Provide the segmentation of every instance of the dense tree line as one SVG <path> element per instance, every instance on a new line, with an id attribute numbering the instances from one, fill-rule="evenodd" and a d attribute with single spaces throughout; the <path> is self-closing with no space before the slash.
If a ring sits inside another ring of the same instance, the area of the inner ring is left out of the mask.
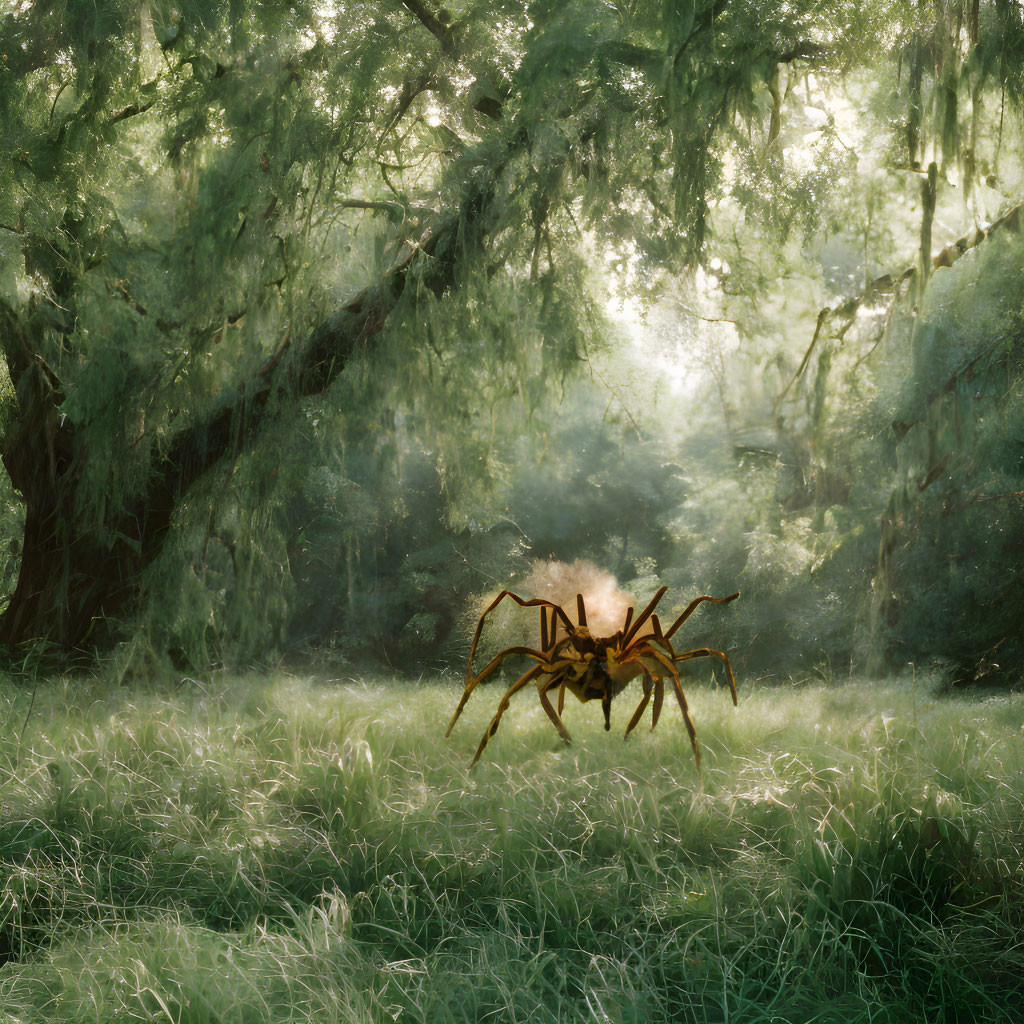
<path id="1" fill-rule="evenodd" d="M 786 672 L 812 664 L 947 659 L 960 679 L 981 676 L 1021 644 L 1021 295 L 1016 234 L 1024 29 L 1016 3 L 645 3 L 224 3 L 40 2 L 15 5 L 0 24 L 0 332 L 6 364 L 2 421 L 8 589 L 0 639 L 14 658 L 27 647 L 90 651 L 126 641 L 191 665 L 314 645 L 414 664 L 455 659 L 470 596 L 548 556 L 597 560 L 631 586 L 742 587 L 748 599 L 727 640 L 755 666 Z M 647 320 L 642 349 L 617 333 L 608 290 Z"/>

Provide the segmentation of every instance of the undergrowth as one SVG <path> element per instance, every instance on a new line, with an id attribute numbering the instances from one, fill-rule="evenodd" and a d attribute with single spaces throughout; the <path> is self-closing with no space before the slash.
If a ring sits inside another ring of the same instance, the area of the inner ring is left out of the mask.
<path id="1" fill-rule="evenodd" d="M 136 1020 L 205 1024 L 293 1021 L 708 1022 L 1011 1021 L 1023 1001 L 1024 697 L 940 698 L 908 683 L 771 687 L 748 684 L 735 710 L 724 692 L 695 686 L 690 695 L 706 766 L 699 779 L 677 711 L 668 707 L 655 733 L 605 734 L 595 705 L 566 709 L 576 745 L 564 749 L 535 701 L 518 697 L 477 770 L 466 767 L 497 701 L 499 686 L 479 688 L 449 744 L 441 739 L 462 682 L 318 681 L 279 676 L 265 680 L 217 678 L 139 692 L 84 680 L 42 683 L 34 695 L 7 683 L 0 692 L 0 1023 Z"/>

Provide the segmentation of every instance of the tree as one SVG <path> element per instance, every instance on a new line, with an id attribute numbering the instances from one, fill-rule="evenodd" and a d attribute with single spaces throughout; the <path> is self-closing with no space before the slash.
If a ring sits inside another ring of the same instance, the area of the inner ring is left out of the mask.
<path id="1" fill-rule="evenodd" d="M 516 272 L 527 259 L 532 278 L 555 273 L 556 237 L 581 199 L 585 216 L 603 214 L 629 189 L 674 190 L 692 253 L 699 246 L 714 124 L 755 87 L 750 76 L 727 77 L 737 45 L 757 44 L 762 67 L 818 51 L 804 39 L 799 18 L 746 40 L 729 38 L 733 12 L 710 4 L 687 19 L 656 11 L 648 24 L 604 5 L 471 7 L 460 19 L 412 0 L 391 6 L 347 4 L 327 18 L 316 5 L 187 5 L 36 3 L 6 16 L 2 31 L 6 198 L 6 295 L 1 308 L 4 351 L 13 391 L 3 446 L 4 466 L 26 505 L 20 576 L 0 623 L 0 640 L 9 646 L 40 637 L 68 647 L 82 642 L 98 615 L 118 615 L 136 592 L 140 572 L 159 552 L 176 510 L 198 477 L 256 435 L 270 405 L 322 392 L 345 367 L 353 352 L 390 328 L 394 311 L 411 293 L 441 295 L 460 285 L 480 259 L 491 274 Z M 312 265 L 337 260 L 346 217 L 369 212 L 389 219 L 374 237 L 382 251 L 367 283 L 332 308 L 328 297 L 347 277 Z M 639 183 L 625 175 L 630 150 L 656 137 L 660 153 Z M 688 157 L 665 171 L 667 149 Z"/>
<path id="2" fill-rule="evenodd" d="M 796 2 L 785 6 L 703 0 L 693 3 L 466 3 L 449 11 L 426 1 L 290 3 L 38 0 L 12 10 L 0 24 L 0 176 L 0 334 L 10 382 L 4 397 L 2 462 L 26 509 L 18 582 L 0 619 L 0 642 L 8 647 L 40 639 L 64 648 L 98 643 L 98 623 L 129 614 L 145 573 L 185 518 L 210 518 L 195 487 L 230 468 L 278 424 L 375 359 L 375 374 L 405 374 L 410 390 L 432 386 L 472 414 L 481 394 L 540 393 L 579 360 L 594 324 L 583 250 L 606 246 L 635 254 L 645 266 L 676 268 L 699 259 L 707 242 L 710 204 L 722 193 L 728 140 L 741 126 L 768 123 L 768 146 L 779 137 L 779 68 L 830 73 L 869 61 L 897 36 L 922 52 L 916 5 Z M 979 65 L 1012 95 L 1021 81 L 1004 43 L 1013 12 L 1001 0 L 968 18 Z M 537 326 L 532 340 L 454 330 L 459 309 L 475 311 L 512 294 L 529 303 Z M 911 163 L 918 158 L 921 130 L 913 96 L 907 122 Z M 935 46 L 934 95 L 949 87 L 949 61 Z"/>

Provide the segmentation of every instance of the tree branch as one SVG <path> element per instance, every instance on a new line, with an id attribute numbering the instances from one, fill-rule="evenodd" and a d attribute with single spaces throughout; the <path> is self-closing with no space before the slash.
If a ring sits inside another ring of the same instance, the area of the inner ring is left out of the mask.
<path id="1" fill-rule="evenodd" d="M 453 60 L 458 60 L 458 54 L 453 31 L 450 22 L 450 17 L 444 9 L 436 16 L 422 0 L 402 0 L 403 4 L 439 42 L 444 53 Z"/>
<path id="2" fill-rule="evenodd" d="M 409 206 L 396 201 L 378 200 L 373 201 L 352 199 L 340 201 L 337 205 L 342 208 L 382 212 L 386 213 L 390 217 L 399 217 L 404 218 L 410 215 L 419 216 L 436 212 L 428 207 L 418 206 Z"/>
<path id="3" fill-rule="evenodd" d="M 404 116 L 415 99 L 423 92 L 428 91 L 436 86 L 436 81 L 432 72 L 422 74 L 417 80 L 406 79 L 401 93 L 395 101 L 394 108 L 378 138 L 376 152 L 379 158 L 384 146 L 384 142 Z"/>
<path id="4" fill-rule="evenodd" d="M 861 306 L 872 304 L 884 295 L 899 296 L 900 286 L 920 272 L 919 266 L 907 267 L 895 280 L 891 275 L 883 275 L 871 281 L 862 292 L 852 297 L 837 308 L 825 307 L 819 311 L 815 330 L 810 343 L 795 374 L 776 399 L 773 408 L 773 421 L 777 420 L 779 410 L 783 401 L 802 375 L 821 336 L 825 325 L 830 323 L 833 317 L 847 321 L 842 333 L 848 330 Z M 966 254 L 994 234 L 1005 230 L 1020 231 L 1021 212 L 1024 203 L 1017 203 L 986 228 L 980 228 L 945 247 L 940 253 L 930 260 L 930 269 L 949 268 Z"/>
<path id="5" fill-rule="evenodd" d="M 110 116 L 107 121 L 107 125 L 112 125 L 117 123 L 130 117 L 136 116 L 147 111 L 153 107 L 155 100 L 151 100 L 142 104 L 130 104 L 124 107 Z"/>

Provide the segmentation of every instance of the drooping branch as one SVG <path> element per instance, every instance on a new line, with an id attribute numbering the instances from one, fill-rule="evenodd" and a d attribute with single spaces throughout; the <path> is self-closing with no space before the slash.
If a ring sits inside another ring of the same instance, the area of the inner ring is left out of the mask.
<path id="1" fill-rule="evenodd" d="M 402 220 L 410 216 L 421 216 L 435 212 L 428 207 L 422 206 L 413 206 L 396 201 L 380 200 L 362 200 L 353 199 L 340 201 L 337 205 L 341 208 L 361 210 L 384 213 L 395 219 Z"/>
<path id="2" fill-rule="evenodd" d="M 344 370 L 355 352 L 384 329 L 389 316 L 404 294 L 411 274 L 415 271 L 418 283 L 438 295 L 456 285 L 462 266 L 473 262 L 488 233 L 489 199 L 485 189 L 470 194 L 460 209 L 438 216 L 415 243 L 410 242 L 377 281 L 360 291 L 309 332 L 300 347 L 288 336 L 264 365 L 207 417 L 178 431 L 153 477 L 149 490 L 137 500 L 129 518 L 140 525 L 140 541 L 143 562 L 151 561 L 160 548 L 178 503 L 192 485 L 224 456 L 240 448 L 257 433 L 265 420 L 270 397 L 280 390 L 294 396 L 320 395 Z"/>
<path id="3" fill-rule="evenodd" d="M 937 195 L 937 185 L 938 169 L 935 162 L 930 162 L 927 175 L 923 180 L 921 186 L 922 210 L 922 218 L 920 236 L 920 256 L 915 291 L 915 305 L 923 297 L 931 272 L 932 266 L 931 262 L 932 232 Z"/>
<path id="4" fill-rule="evenodd" d="M 902 295 L 902 286 L 922 272 L 920 266 L 911 266 L 895 277 L 888 274 L 880 276 L 869 283 L 865 289 L 836 308 L 824 307 L 819 311 L 813 336 L 795 373 L 777 397 L 773 407 L 773 421 L 777 421 L 781 405 L 802 376 L 822 336 L 845 335 L 862 307 L 869 307 L 887 295 L 891 303 L 898 303 Z M 1020 229 L 1021 213 L 1024 203 L 1018 203 L 987 227 L 978 229 L 948 245 L 928 261 L 931 272 L 941 268 L 950 268 L 967 253 L 992 236 L 1007 230 L 1016 231 Z M 834 323 L 842 324 L 837 330 L 824 330 Z M 930 229 L 928 235 L 928 248 L 930 248 Z M 920 258 L 924 259 L 924 247 Z"/>
<path id="5" fill-rule="evenodd" d="M 773 408 L 773 420 L 777 420 L 779 407 L 792 387 L 802 375 L 816 346 L 824 325 L 832 312 L 830 308 L 826 307 L 818 313 L 815 330 L 810 343 L 794 375 L 776 399 Z"/>

